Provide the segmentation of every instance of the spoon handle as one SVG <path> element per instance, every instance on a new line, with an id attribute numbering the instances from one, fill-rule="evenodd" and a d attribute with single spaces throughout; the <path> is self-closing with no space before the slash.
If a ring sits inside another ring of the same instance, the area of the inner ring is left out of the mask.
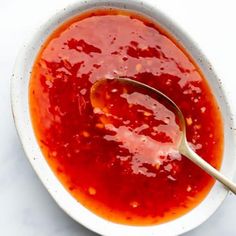
<path id="1" fill-rule="evenodd" d="M 236 184 L 234 183 L 226 177 L 213 167 L 207 162 L 203 159 L 191 149 L 187 143 L 187 141 L 184 141 L 180 147 L 180 152 L 189 159 L 201 168 L 210 175 L 220 182 L 225 186 L 232 192 L 235 194 L 236 194 Z"/>

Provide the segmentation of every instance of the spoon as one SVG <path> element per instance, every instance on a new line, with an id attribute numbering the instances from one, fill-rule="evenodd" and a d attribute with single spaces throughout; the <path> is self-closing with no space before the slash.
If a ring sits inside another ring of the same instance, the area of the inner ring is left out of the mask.
<path id="1" fill-rule="evenodd" d="M 207 173 L 220 182 L 231 191 L 236 195 L 236 185 L 207 162 L 203 159 L 196 153 L 192 150 L 187 141 L 186 134 L 186 125 L 184 116 L 180 109 L 171 99 L 161 92 L 145 84 L 127 78 L 123 78 L 107 79 L 102 79 L 95 82 L 91 88 L 90 93 L 90 97 L 91 103 L 94 108 L 101 108 L 105 105 L 96 100 L 99 98 L 99 91 L 102 87 L 107 85 L 112 82 L 118 83 L 118 84 L 131 86 L 139 91 L 141 89 L 143 94 L 152 94 L 157 101 L 163 104 L 174 113 L 179 120 L 179 125 L 181 132 L 179 141 L 177 145 L 177 149 L 180 153 L 186 157 L 202 169 Z"/>

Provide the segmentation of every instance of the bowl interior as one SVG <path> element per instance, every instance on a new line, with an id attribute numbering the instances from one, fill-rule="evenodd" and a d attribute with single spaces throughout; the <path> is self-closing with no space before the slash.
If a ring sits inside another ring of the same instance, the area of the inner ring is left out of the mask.
<path id="1" fill-rule="evenodd" d="M 17 129 L 26 154 L 37 174 L 59 206 L 73 218 L 88 228 L 102 235 L 124 236 L 169 235 L 178 235 L 194 228 L 206 220 L 219 206 L 227 195 L 227 191 L 220 183 L 215 184 L 208 195 L 201 204 L 185 215 L 175 220 L 160 225 L 144 227 L 140 227 L 121 225 L 110 222 L 95 215 L 85 208 L 72 197 L 64 188 L 52 172 L 40 150 L 33 131 L 29 112 L 28 91 L 28 87 L 32 65 L 39 50 L 44 41 L 53 31 L 57 27 L 66 20 L 86 10 L 94 8 L 107 8 L 112 7 L 133 10 L 153 18 L 157 22 L 180 42 L 202 71 L 210 86 L 215 96 L 220 107 L 224 123 L 224 135 L 225 139 L 223 160 L 221 172 L 232 180 L 236 163 L 234 147 L 234 140 L 232 116 L 226 99 L 220 83 L 210 64 L 202 53 L 183 31 L 178 28 L 175 24 L 159 11 L 155 3 L 147 3 L 137 0 L 130 0 L 125 2 L 121 0 L 95 0 L 93 1 L 79 1 L 75 4 L 63 9 L 55 15 L 35 33 L 33 38 L 29 42 L 25 44 L 17 59 L 12 79 L 12 85 L 11 90 L 13 114 Z"/>

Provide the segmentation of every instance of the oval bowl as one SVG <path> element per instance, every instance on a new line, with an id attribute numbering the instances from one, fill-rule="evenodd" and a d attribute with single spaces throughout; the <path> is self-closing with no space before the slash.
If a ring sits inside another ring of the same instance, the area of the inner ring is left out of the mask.
<path id="1" fill-rule="evenodd" d="M 116 224 L 99 217 L 84 207 L 71 196 L 65 189 L 54 174 L 48 165 L 42 153 L 35 137 L 31 122 L 29 110 L 28 87 L 32 66 L 41 46 L 50 34 L 61 24 L 70 18 L 87 10 L 98 8 L 118 8 L 136 11 L 154 19 L 182 45 L 190 55 L 201 70 L 208 82 L 213 92 L 220 107 L 224 123 L 224 151 L 221 172 L 232 180 L 235 171 L 236 163 L 234 145 L 233 121 L 231 112 L 224 93 L 221 84 L 207 59 L 193 41 L 172 21 L 163 14 L 154 3 L 137 0 L 131 0 L 127 1 L 119 0 L 102 0 L 84 1 L 78 0 L 77 3 L 65 8 L 52 17 L 42 26 L 37 30 L 31 40 L 24 45 L 17 58 L 11 81 L 11 100 L 14 119 L 17 130 L 25 152 L 35 171 L 53 198 L 62 209 L 75 220 L 91 230 L 105 236 L 147 236 L 158 235 L 165 236 L 178 235 L 197 227 L 211 216 L 224 200 L 228 192 L 222 185 L 216 182 L 207 196 L 199 205 L 189 212 L 181 217 L 169 222 L 158 225 L 141 227 Z"/>

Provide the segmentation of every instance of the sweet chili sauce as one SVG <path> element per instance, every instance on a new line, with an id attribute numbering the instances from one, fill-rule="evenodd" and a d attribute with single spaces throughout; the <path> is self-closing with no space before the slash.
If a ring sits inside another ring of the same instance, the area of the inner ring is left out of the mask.
<path id="1" fill-rule="evenodd" d="M 105 103 L 102 110 L 91 105 L 90 94 L 91 86 L 97 81 L 104 78 L 111 79 L 121 76 L 142 82 L 165 93 L 180 107 L 186 119 L 187 129 L 187 139 L 194 150 L 216 168 L 220 168 L 223 149 L 223 128 L 221 115 L 215 99 L 205 79 L 199 69 L 185 50 L 154 21 L 135 12 L 112 9 L 104 9 L 87 12 L 64 23 L 49 36 L 39 53 L 33 66 L 29 89 L 30 110 L 33 127 L 40 147 L 50 167 L 66 189 L 82 204 L 97 215 L 118 223 L 133 225 L 149 225 L 162 223 L 176 218 L 190 211 L 204 199 L 214 183 L 213 179 L 172 147 L 173 141 L 179 134 L 180 130 L 174 114 L 162 106 L 148 94 L 140 94 L 136 91 L 125 86 L 112 86 L 104 87 L 103 95 L 98 102 Z"/>

